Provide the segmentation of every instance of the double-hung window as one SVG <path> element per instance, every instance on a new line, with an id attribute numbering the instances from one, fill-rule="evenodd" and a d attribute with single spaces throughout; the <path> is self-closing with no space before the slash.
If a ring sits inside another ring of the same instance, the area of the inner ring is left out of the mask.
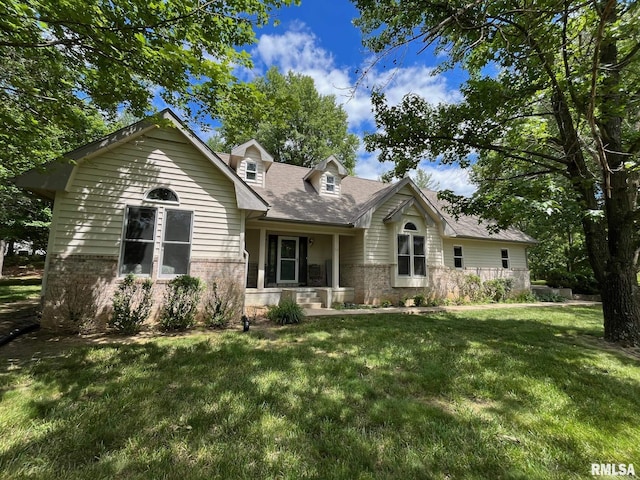
<path id="1" fill-rule="evenodd" d="M 193 212 L 189 211 L 167 209 L 165 212 L 165 224 L 162 249 L 161 275 L 180 275 L 187 274 L 190 260 Z"/>
<path id="2" fill-rule="evenodd" d="M 453 251 L 454 267 L 458 269 L 462 269 L 464 265 L 463 251 L 462 246 L 453 246 Z"/>
<path id="3" fill-rule="evenodd" d="M 257 177 L 257 166 L 256 162 L 251 161 L 247 161 L 246 164 L 246 179 L 249 181 L 255 181 Z"/>
<path id="4" fill-rule="evenodd" d="M 327 174 L 326 177 L 326 191 L 329 192 L 334 193 L 335 191 L 335 177 L 332 175 Z"/>
<path id="5" fill-rule="evenodd" d="M 121 258 L 120 274 L 125 275 L 131 273 L 143 275 L 151 275 L 156 225 L 157 209 L 148 207 L 135 207 L 131 206 L 126 208 L 126 222 L 122 247 Z"/>
<path id="6" fill-rule="evenodd" d="M 426 276 L 426 254 L 425 237 L 412 232 L 417 232 L 417 227 L 412 222 L 408 222 L 404 228 L 405 233 L 397 235 L 397 254 L 398 276 Z"/>
<path id="7" fill-rule="evenodd" d="M 509 253 L 508 249 L 501 249 L 501 254 L 502 268 L 506 269 L 510 269 Z"/>

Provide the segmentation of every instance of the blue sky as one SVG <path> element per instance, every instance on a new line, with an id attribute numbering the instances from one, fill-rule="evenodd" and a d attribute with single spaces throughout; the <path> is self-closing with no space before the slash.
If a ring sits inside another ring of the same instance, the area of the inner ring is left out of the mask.
<path id="1" fill-rule="evenodd" d="M 279 20 L 279 25 L 257 30 L 257 44 L 249 48 L 254 62 L 254 70 L 246 73 L 250 77 L 264 74 L 274 64 L 283 74 L 290 70 L 313 77 L 319 92 L 323 94 L 333 94 L 348 114 L 350 131 L 362 138 L 363 133 L 375 131 L 368 86 L 383 86 L 389 102 L 398 103 L 405 94 L 416 93 L 435 103 L 456 101 L 460 96 L 458 90 L 461 78 L 456 72 L 435 76 L 431 74 L 440 61 L 429 50 L 419 55 L 414 51 L 407 51 L 403 62 L 394 68 L 383 68 L 380 64 L 371 69 L 362 85 L 354 92 L 353 87 L 358 79 L 358 72 L 371 63 L 372 55 L 362 47 L 360 32 L 351 22 L 359 13 L 349 0 L 302 0 L 301 6 L 284 8 L 275 12 L 274 17 Z M 454 166 L 441 166 L 423 160 L 421 167 L 431 173 L 442 189 L 451 189 L 460 194 L 471 194 L 475 188 L 469 184 L 467 172 Z M 356 166 L 356 175 L 375 179 L 390 169 L 389 165 L 381 164 L 377 159 L 377 154 L 367 153 L 361 143 Z"/>

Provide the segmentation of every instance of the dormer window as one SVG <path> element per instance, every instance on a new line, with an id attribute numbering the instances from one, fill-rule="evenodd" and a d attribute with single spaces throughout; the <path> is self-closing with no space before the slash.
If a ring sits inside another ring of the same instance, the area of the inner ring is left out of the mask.
<path id="1" fill-rule="evenodd" d="M 257 175 L 257 166 L 256 162 L 252 161 L 247 161 L 246 164 L 246 180 L 249 181 L 256 181 Z"/>
<path id="2" fill-rule="evenodd" d="M 326 191 L 332 193 L 336 192 L 335 191 L 335 178 L 333 175 L 327 174 L 326 177 Z"/>

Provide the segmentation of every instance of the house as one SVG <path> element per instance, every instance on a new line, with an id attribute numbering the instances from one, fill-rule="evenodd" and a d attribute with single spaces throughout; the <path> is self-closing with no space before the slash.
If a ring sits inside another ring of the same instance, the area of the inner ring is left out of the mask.
<path id="1" fill-rule="evenodd" d="M 328 307 L 334 302 L 379 303 L 428 290 L 444 295 L 455 289 L 462 275 L 475 274 L 483 279 L 512 278 L 517 289 L 530 288 L 526 250 L 535 240 L 515 229 L 492 234 L 476 218 L 452 218 L 434 192 L 420 190 L 410 178 L 391 184 L 349 176 L 343 165 L 333 156 L 319 162 L 313 169 L 278 163 L 255 139 L 235 148 L 228 154 L 215 154 L 168 109 L 153 120 L 141 121 L 67 154 L 63 160 L 52 162 L 43 170 L 31 170 L 17 179 L 16 184 L 54 201 L 43 288 L 45 303 L 42 322 L 47 327 L 46 300 L 60 296 L 60 285 L 87 285 L 109 298 L 120 278 L 129 273 L 153 278 L 159 293 L 174 276 L 188 274 L 208 280 L 223 277 L 244 286 L 246 305 L 276 304 L 282 295 Z"/>

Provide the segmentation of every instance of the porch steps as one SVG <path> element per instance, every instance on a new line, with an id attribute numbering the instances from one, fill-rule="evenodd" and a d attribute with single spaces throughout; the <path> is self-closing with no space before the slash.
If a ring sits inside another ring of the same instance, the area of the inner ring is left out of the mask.
<path id="1" fill-rule="evenodd" d="M 302 308 L 309 309 L 318 309 L 322 308 L 322 302 L 320 298 L 315 291 L 299 291 L 297 294 L 297 302 Z"/>

